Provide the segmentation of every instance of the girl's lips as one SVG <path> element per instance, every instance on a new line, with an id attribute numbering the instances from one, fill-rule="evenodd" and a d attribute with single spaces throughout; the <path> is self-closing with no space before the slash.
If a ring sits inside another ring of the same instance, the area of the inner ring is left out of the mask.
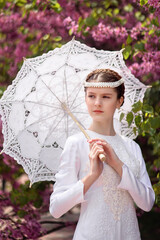
<path id="1" fill-rule="evenodd" d="M 104 112 L 100 110 L 96 110 L 92 112 L 98 113 L 102 113 Z"/>

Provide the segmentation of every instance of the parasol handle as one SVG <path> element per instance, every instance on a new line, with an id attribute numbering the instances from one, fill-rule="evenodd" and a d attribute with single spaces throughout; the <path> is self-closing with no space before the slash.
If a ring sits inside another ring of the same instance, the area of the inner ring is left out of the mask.
<path id="1" fill-rule="evenodd" d="M 82 125 L 77 121 L 76 117 L 72 114 L 70 110 L 66 105 L 65 103 L 61 103 L 62 108 L 66 111 L 73 120 L 77 125 L 79 128 L 83 133 L 88 140 L 91 140 L 90 136 L 88 135 Z M 101 153 L 100 155 L 99 153 L 99 158 L 103 163 L 106 159 L 105 155 Z"/>
<path id="2" fill-rule="evenodd" d="M 99 154 L 99 159 L 103 162 L 105 162 L 106 158 L 104 154 L 100 153 L 102 154 Z"/>

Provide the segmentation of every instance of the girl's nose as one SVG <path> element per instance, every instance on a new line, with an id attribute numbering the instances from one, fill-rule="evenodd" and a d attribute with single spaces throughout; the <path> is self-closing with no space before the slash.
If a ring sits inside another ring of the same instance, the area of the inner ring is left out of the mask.
<path id="1" fill-rule="evenodd" d="M 100 98 L 96 98 L 95 100 L 95 104 L 96 106 L 100 106 L 101 104 Z"/>

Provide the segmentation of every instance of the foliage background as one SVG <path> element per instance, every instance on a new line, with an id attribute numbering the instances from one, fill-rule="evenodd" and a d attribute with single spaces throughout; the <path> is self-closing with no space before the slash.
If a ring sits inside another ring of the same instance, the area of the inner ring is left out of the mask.
<path id="1" fill-rule="evenodd" d="M 34 57 L 57 47 L 60 47 L 74 36 L 80 41 L 90 46 L 98 49 L 117 50 L 124 48 L 124 58 L 132 73 L 137 77 L 145 84 L 153 86 L 147 91 L 143 104 L 139 102 L 133 106 L 133 112 L 137 114 L 134 118 L 132 112 L 127 117 L 128 124 L 135 120 L 136 127 L 133 131 L 138 131 L 139 135 L 136 141 L 140 144 L 146 163 L 147 167 L 156 195 L 156 203 L 151 213 L 143 213 L 143 211 L 137 210 L 143 239 L 158 239 L 160 228 L 159 224 L 160 208 L 160 176 L 159 172 L 160 168 L 160 101 L 160 70 L 159 66 L 160 60 L 160 1 L 156 0 L 104 0 L 100 1 L 76 0 L 43 0 L 45 1 L 35 0 L 31 1 L 27 0 L 0 0 L 0 96 L 15 77 L 23 62 L 23 57 Z M 48 210 L 49 198 L 52 188 L 52 184 L 47 182 L 34 184 L 30 190 L 29 185 L 29 181 L 25 181 L 23 169 L 9 156 L 2 154 L 0 157 L 0 178 L 1 182 L 0 197 L 0 239 L 36 239 L 45 233 L 42 229 L 40 222 L 41 215 Z M 2 150 L 3 137 L 1 133 L 0 140 L 0 145 Z M 143 117 L 139 112 L 143 111 Z"/>

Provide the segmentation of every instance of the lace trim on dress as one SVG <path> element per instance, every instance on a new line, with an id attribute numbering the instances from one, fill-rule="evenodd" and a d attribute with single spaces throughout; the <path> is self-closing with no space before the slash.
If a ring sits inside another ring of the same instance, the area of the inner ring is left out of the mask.
<path id="1" fill-rule="evenodd" d="M 120 180 L 120 178 L 118 174 L 108 165 L 104 164 L 104 168 L 102 176 L 103 188 L 104 201 L 106 202 L 110 209 L 112 213 L 115 220 L 120 220 L 120 216 L 123 211 L 126 210 L 126 205 L 127 207 L 128 203 L 132 201 L 131 197 L 127 191 L 122 189 L 117 189 L 117 185 L 119 184 Z"/>
<path id="2" fill-rule="evenodd" d="M 114 169 L 108 165 L 104 163 L 104 166 L 102 174 L 103 190 L 104 199 L 113 214 L 113 216 L 116 221 L 120 220 L 120 217 L 122 212 L 127 211 L 127 206 L 129 202 L 133 205 L 133 201 L 128 191 L 121 189 L 117 189 L 117 187 L 120 182 L 120 176 L 116 173 Z M 117 155 L 121 161 L 127 165 L 136 177 L 139 177 L 140 168 L 140 164 L 138 160 L 128 151 L 120 136 L 115 137 L 117 138 L 112 138 L 107 140 L 107 141 L 112 147 Z"/>

